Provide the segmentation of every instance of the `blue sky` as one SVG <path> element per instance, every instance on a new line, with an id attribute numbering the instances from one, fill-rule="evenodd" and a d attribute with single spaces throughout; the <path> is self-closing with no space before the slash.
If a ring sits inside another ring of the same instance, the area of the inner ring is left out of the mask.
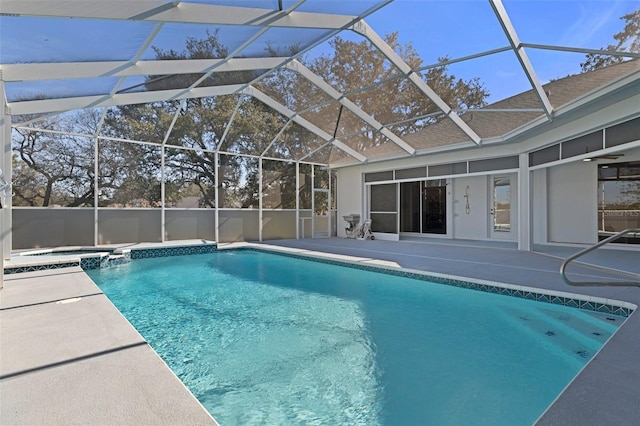
<path id="1" fill-rule="evenodd" d="M 380 34 L 398 31 L 401 43 L 410 42 L 427 64 L 434 63 L 438 56 L 460 57 L 509 45 L 488 1 L 482 0 L 461 1 L 397 0 L 365 20 Z M 587 1 L 564 0 L 511 1 L 505 0 L 504 5 L 522 42 L 597 49 L 613 43 L 613 35 L 623 29 L 624 23 L 620 17 L 640 8 L 640 1 L 591 0 Z M 449 67 L 450 71 L 462 78 L 480 77 L 490 90 L 493 100 L 498 100 L 530 88 L 513 53 L 507 52 Z M 579 64 L 586 55 L 570 53 L 528 49 L 527 53 L 541 81 L 546 84 L 549 80 L 580 72 Z"/>

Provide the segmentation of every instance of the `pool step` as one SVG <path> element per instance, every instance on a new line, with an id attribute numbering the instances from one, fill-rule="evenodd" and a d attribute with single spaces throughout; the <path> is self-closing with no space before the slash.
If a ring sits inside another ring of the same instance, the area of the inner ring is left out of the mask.
<path id="1" fill-rule="evenodd" d="M 591 339 L 595 340 L 600 344 L 605 343 L 608 337 L 615 332 L 625 319 L 614 315 L 601 314 L 595 312 L 579 311 L 579 315 L 568 315 L 543 307 L 539 309 L 540 317 L 551 325 L 566 329 L 575 330 Z"/>
<path id="2" fill-rule="evenodd" d="M 606 341 L 615 330 L 615 328 L 607 330 L 599 324 L 594 324 L 584 320 L 582 312 L 578 311 L 579 316 L 559 312 L 540 308 L 534 317 L 539 321 L 538 330 L 543 331 L 546 336 L 552 337 L 557 334 L 559 336 L 569 336 L 576 342 L 577 346 L 583 346 L 585 350 L 597 351 Z M 563 337 L 562 341 L 568 343 Z"/>
<path id="3" fill-rule="evenodd" d="M 592 357 L 602 346 L 615 330 L 605 324 L 594 324 L 582 318 L 583 312 L 578 311 L 579 315 L 573 315 L 541 308 L 533 312 L 529 311 L 525 314 L 516 309 L 503 311 L 503 315 L 508 322 L 523 329 L 523 332 L 531 333 L 540 343 L 551 351 L 557 351 L 564 354 L 570 354 L 578 361 L 582 363 Z"/>

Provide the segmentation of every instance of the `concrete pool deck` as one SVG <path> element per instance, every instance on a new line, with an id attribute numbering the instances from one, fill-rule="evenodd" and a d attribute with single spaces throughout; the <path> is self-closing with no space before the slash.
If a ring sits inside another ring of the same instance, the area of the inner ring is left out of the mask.
<path id="1" fill-rule="evenodd" d="M 0 293 L 0 424 L 167 424 L 216 424 L 213 419 L 78 266 L 59 269 L 6 275 L 4 288 Z M 259 247 L 341 258 L 357 262 L 410 269 L 607 298 L 640 305 L 640 287 L 569 287 L 562 280 L 558 272 L 561 261 L 556 255 L 568 255 L 579 250 L 578 247 L 549 247 L 550 254 L 522 252 L 506 246 L 450 241 L 367 241 L 332 238 L 271 241 Z M 640 417 L 640 365 L 637 361 L 640 347 L 640 316 L 635 312 L 538 421 L 540 425 L 563 424 L 634 424 Z M 640 278 L 640 250 L 600 250 L 587 258 L 594 266 L 579 264 L 568 269 L 572 278 L 588 280 Z M 219 248 L 231 248 L 244 244 L 229 244 Z M 604 269 L 611 264 L 615 269 Z"/>
<path id="2" fill-rule="evenodd" d="M 5 276 L 5 285 L 0 294 L 0 425 L 96 425 L 119 424 L 154 425 L 216 425 L 215 421 L 111 303 L 79 266 L 9 275 Z"/>

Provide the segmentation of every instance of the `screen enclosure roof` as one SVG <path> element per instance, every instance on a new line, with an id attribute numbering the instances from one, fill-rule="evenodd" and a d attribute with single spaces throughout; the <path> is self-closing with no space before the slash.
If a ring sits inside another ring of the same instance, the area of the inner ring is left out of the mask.
<path id="1" fill-rule="evenodd" d="M 476 146 L 504 140 L 530 122 L 551 122 L 568 105 L 604 87 L 639 80 L 638 43 L 615 44 L 614 35 L 624 29 L 624 17 L 640 10 L 639 2 L 543 1 L 267 0 L 0 0 L 0 64 L 3 96 L 14 127 L 40 129 L 51 117 L 68 118 L 64 131 L 100 138 L 123 138 L 161 144 L 181 144 L 172 134 L 185 115 L 198 116 L 197 108 L 228 108 L 217 116 L 225 131 L 203 142 L 202 149 L 337 166 L 420 154 L 445 146 Z M 127 105 L 152 106 L 158 117 L 155 136 L 115 135 L 105 124 L 106 113 Z M 588 55 L 596 55 L 624 62 L 587 74 L 581 67 Z M 258 133 L 248 123 L 254 120 L 257 103 L 270 111 L 270 129 Z M 75 112 L 89 110 L 96 116 L 93 126 L 74 126 Z M 261 139 L 248 148 L 238 141 L 249 137 Z"/>

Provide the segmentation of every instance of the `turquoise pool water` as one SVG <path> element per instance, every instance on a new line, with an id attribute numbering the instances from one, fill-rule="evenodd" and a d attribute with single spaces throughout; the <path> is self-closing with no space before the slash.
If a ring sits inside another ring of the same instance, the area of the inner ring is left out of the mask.
<path id="1" fill-rule="evenodd" d="M 261 252 L 241 250 L 196 255 L 137 260 L 129 264 L 87 272 L 98 285 L 217 420 L 223 425 L 273 424 L 452 425 L 532 424 L 616 329 L 623 318 L 559 306 Z"/>

